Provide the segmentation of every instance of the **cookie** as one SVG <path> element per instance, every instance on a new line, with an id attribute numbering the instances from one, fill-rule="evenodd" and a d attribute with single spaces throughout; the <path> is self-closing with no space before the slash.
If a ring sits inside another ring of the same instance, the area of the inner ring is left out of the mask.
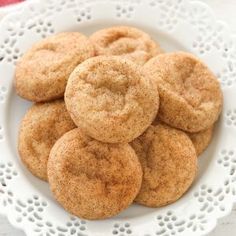
<path id="1" fill-rule="evenodd" d="M 189 137 L 184 132 L 159 123 L 158 125 L 149 127 L 145 133 L 133 141 L 131 144 L 139 158 L 143 171 L 143 179 L 141 189 L 135 200 L 137 203 L 152 207 L 158 207 L 166 205 L 176 201 L 186 192 L 192 183 L 197 173 L 197 156 L 193 145 Z"/>
<path id="2" fill-rule="evenodd" d="M 160 97 L 160 107 L 158 115 L 158 118 L 171 126 L 181 129 L 188 132 L 198 132 L 202 130 L 205 130 L 212 126 L 218 118 L 222 108 L 222 99 L 223 101 L 220 85 L 213 73 L 209 70 L 205 64 L 191 54 L 180 52 L 176 52 L 174 53 L 162 54 L 152 59 L 145 64 L 144 69 L 147 75 L 152 78 L 157 85 Z"/>
<path id="3" fill-rule="evenodd" d="M 36 102 L 50 101 L 54 99 L 63 97 L 67 81 L 70 74 L 76 66 L 88 58 L 94 56 L 94 49 L 87 37 L 78 32 L 64 32 L 49 37 L 33 45 L 22 57 L 16 67 L 15 78 L 15 87 L 18 95 L 28 100 Z"/>
<path id="4" fill-rule="evenodd" d="M 121 56 L 127 59 L 129 59 L 135 62 L 142 65 L 151 58 L 158 54 L 162 53 L 160 46 L 155 42 L 154 42 L 148 34 L 138 29 L 133 27 L 123 26 L 116 26 L 114 27 L 102 29 L 96 32 L 90 37 L 91 41 L 94 45 L 96 55 L 102 55 L 111 56 L 109 55 L 117 56 Z"/>
<path id="5" fill-rule="evenodd" d="M 207 148 L 211 141 L 213 133 L 214 127 L 214 125 L 206 130 L 201 131 L 197 133 L 188 133 L 188 135 L 193 143 L 197 154 L 197 156 L 201 155 L 203 151 Z"/>
<path id="6" fill-rule="evenodd" d="M 56 142 L 51 151 L 48 163 L 48 176 L 51 189 L 56 199 L 66 210 L 75 215 L 87 219 L 102 219 L 114 216 L 126 208 L 132 203 L 140 188 L 142 179 L 142 170 L 137 156 L 129 144 L 109 144 L 100 142 L 91 138 L 83 133 L 77 128 L 65 134 Z"/>
<path id="7" fill-rule="evenodd" d="M 67 108 L 70 113 L 73 120 L 86 134 L 100 141 L 111 143 L 128 142 L 139 136 L 152 122 L 156 116 L 159 104 L 159 99 L 157 90 L 148 77 L 144 75 L 141 69 L 131 61 L 115 57 L 98 56 L 87 60 L 79 65 L 70 76 L 66 89 L 65 96 L 65 100 Z"/>
<path id="8" fill-rule="evenodd" d="M 75 128 L 75 125 L 69 115 L 66 109 L 65 104 L 63 100 L 58 100 L 48 103 L 41 103 L 35 104 L 28 110 L 23 119 L 21 123 L 19 134 L 18 143 L 18 149 L 21 159 L 25 165 L 32 173 L 34 175 L 46 181 L 47 179 L 47 163 L 50 151 L 55 142 L 65 133 L 70 130 Z"/>

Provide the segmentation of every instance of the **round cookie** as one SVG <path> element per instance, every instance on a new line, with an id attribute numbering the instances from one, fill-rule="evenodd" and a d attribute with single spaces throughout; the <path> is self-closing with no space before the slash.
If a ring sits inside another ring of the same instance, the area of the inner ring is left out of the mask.
<path id="1" fill-rule="evenodd" d="M 101 219 L 111 217 L 117 214 L 129 206 L 137 195 L 141 185 L 142 179 L 142 170 L 137 156 L 129 144 L 109 144 L 100 142 L 91 138 L 83 133 L 77 128 L 65 134 L 56 142 L 51 151 L 48 163 L 48 176 L 51 189 L 56 199 L 66 210 L 75 215 L 87 219 Z"/>
<path id="2" fill-rule="evenodd" d="M 207 148 L 211 141 L 213 133 L 214 127 L 214 125 L 206 130 L 201 131 L 197 133 L 187 133 L 194 145 L 197 155 L 198 156 Z"/>
<path id="3" fill-rule="evenodd" d="M 176 52 L 174 53 L 169 53 L 160 55 L 152 59 L 145 64 L 144 69 L 147 75 L 152 78 L 157 85 L 160 97 L 160 107 L 158 115 L 159 119 L 172 126 L 189 132 L 198 132 L 207 129 L 213 125 L 213 124 L 218 118 L 222 108 L 223 98 L 219 83 L 214 75 L 207 67 L 207 66 L 195 57 L 190 54 L 182 52 Z"/>
<path id="4" fill-rule="evenodd" d="M 70 130 L 75 128 L 75 125 L 66 109 L 65 104 L 63 100 L 58 100 L 48 103 L 41 103 L 35 104 L 28 110 L 23 119 L 21 123 L 18 140 L 18 149 L 21 159 L 28 169 L 36 176 L 46 181 L 47 179 L 47 163 L 50 151 L 55 142 L 65 133 Z"/>
<path id="5" fill-rule="evenodd" d="M 157 90 L 150 80 L 145 76 L 137 65 L 128 60 L 116 57 L 112 57 L 98 56 L 87 60 L 77 67 L 70 76 L 66 89 L 65 96 L 65 100 L 67 108 L 70 113 L 73 120 L 82 130 L 90 136 L 100 141 L 111 143 L 128 142 L 139 136 L 151 124 L 155 117 L 159 106 L 159 99 Z"/>
<path id="6" fill-rule="evenodd" d="M 181 197 L 185 193 L 192 183 L 197 173 L 197 156 L 193 145 L 189 137 L 184 132 L 161 124 L 154 126 L 150 126 L 145 133 L 133 141 L 131 144 L 139 158 L 143 171 L 143 179 L 141 189 L 135 200 L 138 203 L 151 207 L 158 207 L 166 205 L 175 201 Z"/>
<path id="7" fill-rule="evenodd" d="M 23 55 L 16 67 L 15 78 L 15 87 L 18 95 L 28 100 L 36 102 L 49 101 L 54 99 L 63 97 L 67 81 L 70 74 L 76 66 L 88 58 L 94 56 L 94 49 L 87 37 L 78 32 L 64 32 L 49 37 L 38 42 Z"/>
<path id="8" fill-rule="evenodd" d="M 90 37 L 91 41 L 94 45 L 96 53 L 96 55 L 117 56 L 121 56 L 127 59 L 129 59 L 137 63 L 142 65 L 151 58 L 156 55 L 162 53 L 160 46 L 155 42 L 154 42 L 148 34 L 138 29 L 133 27 L 123 26 L 116 26 L 114 27 L 102 29 L 96 32 Z"/>

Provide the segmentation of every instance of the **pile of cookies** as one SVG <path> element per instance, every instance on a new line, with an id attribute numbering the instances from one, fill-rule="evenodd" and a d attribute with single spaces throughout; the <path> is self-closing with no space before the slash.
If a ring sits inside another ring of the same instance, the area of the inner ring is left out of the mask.
<path id="1" fill-rule="evenodd" d="M 213 133 L 213 127 L 219 116 L 222 108 L 222 93 L 217 79 L 204 63 L 189 53 L 181 52 L 165 53 L 155 41 L 146 33 L 136 28 L 124 26 L 117 26 L 97 31 L 88 38 L 77 32 L 67 32 L 56 34 L 37 43 L 25 53 L 16 66 L 15 87 L 18 95 L 35 103 L 28 111 L 22 121 L 19 133 L 18 148 L 22 162 L 36 176 L 48 182 L 55 198 L 66 210 L 73 214 L 86 219 L 101 219 L 111 217 L 119 213 L 134 202 L 150 207 L 160 207 L 176 201 L 189 189 L 197 174 L 197 158 L 209 144 Z"/>

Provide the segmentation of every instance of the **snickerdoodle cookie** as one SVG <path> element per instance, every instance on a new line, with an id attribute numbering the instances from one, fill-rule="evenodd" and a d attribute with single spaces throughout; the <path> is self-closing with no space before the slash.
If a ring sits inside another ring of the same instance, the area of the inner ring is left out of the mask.
<path id="1" fill-rule="evenodd" d="M 190 138 L 192 141 L 194 145 L 197 155 L 198 156 L 207 148 L 211 141 L 213 133 L 214 127 L 214 126 L 211 127 L 205 130 L 195 133 L 187 133 Z"/>
<path id="2" fill-rule="evenodd" d="M 42 103 L 34 104 L 28 111 L 24 117 L 22 121 L 19 133 L 18 144 L 18 150 L 21 158 L 23 162 L 30 171 L 36 176 L 44 180 L 47 180 L 47 163 L 50 151 L 55 142 L 65 133 L 71 129 L 75 128 L 75 125 L 71 119 L 69 114 L 66 109 L 65 104 L 63 100 L 58 100 L 53 102 L 47 103 Z"/>
<path id="3" fill-rule="evenodd" d="M 188 136 L 184 132 L 168 126 L 160 124 L 149 127 L 145 133 L 133 141 L 131 144 L 139 158 L 143 169 L 143 179 L 141 189 L 135 200 L 137 202 L 144 205 L 152 207 L 159 207 L 173 202 L 180 198 L 185 193 L 192 183 L 197 173 L 197 156 L 193 144 Z"/>
<path id="4" fill-rule="evenodd" d="M 152 59 L 145 64 L 144 69 L 147 75 L 149 75 L 157 85 L 160 97 L 160 107 L 158 115 L 159 119 L 172 126 L 189 132 L 198 132 L 206 129 L 212 126 L 215 121 L 217 120 L 222 108 L 222 94 L 219 83 L 211 71 L 198 59 L 190 54 L 181 52 L 162 54 Z"/>
<path id="5" fill-rule="evenodd" d="M 70 76 L 66 89 L 65 96 L 65 100 L 67 108 L 70 113 L 73 120 L 81 129 L 90 136 L 100 141 L 111 143 L 124 142 L 128 142 L 142 134 L 152 122 L 156 116 L 159 104 L 159 99 L 157 89 L 149 78 L 143 74 L 142 70 L 135 64 L 131 61 L 116 57 L 98 56 L 87 60 L 79 65 Z"/>
<path id="6" fill-rule="evenodd" d="M 77 128 L 65 134 L 56 142 L 51 151 L 48 163 L 48 178 L 51 189 L 55 197 L 64 208 L 71 213 L 77 216 L 88 219 L 101 219 L 110 217 L 115 215 L 126 208 L 132 203 L 140 188 L 142 179 L 142 169 L 137 156 L 129 144 L 113 144 L 103 143 L 93 139 L 83 133 Z"/>
<path id="7" fill-rule="evenodd" d="M 157 43 L 153 41 L 149 35 L 142 31 L 138 29 L 133 27 L 123 26 L 114 26 L 116 27 L 106 28 L 98 31 L 93 34 L 90 38 L 95 47 L 96 55 L 108 55 L 121 56 L 131 60 L 137 63 L 142 65 L 151 58 L 156 55 L 162 53 L 162 51 Z"/>
<path id="8" fill-rule="evenodd" d="M 26 99 L 36 102 L 49 101 L 54 99 L 63 97 L 68 77 L 76 66 L 88 58 L 94 56 L 94 49 L 87 37 L 78 32 L 63 32 L 47 38 L 35 44 L 23 56 L 16 67 L 15 80 L 15 85 L 18 95 Z"/>

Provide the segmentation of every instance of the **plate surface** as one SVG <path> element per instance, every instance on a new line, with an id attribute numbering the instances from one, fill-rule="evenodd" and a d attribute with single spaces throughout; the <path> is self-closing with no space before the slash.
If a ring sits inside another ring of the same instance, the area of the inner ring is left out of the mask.
<path id="1" fill-rule="evenodd" d="M 0 24 L 0 158 L 0 213 L 6 215 L 14 226 L 21 228 L 30 236 L 47 235 L 58 235 L 62 236 L 73 235 L 103 236 L 116 235 L 152 236 L 157 235 L 165 236 L 174 235 L 189 236 L 202 235 L 211 231 L 215 226 L 218 218 L 230 213 L 233 204 L 236 200 L 236 149 L 234 148 L 236 141 L 236 42 L 225 24 L 221 22 L 216 21 L 210 9 L 202 3 L 179 0 L 166 1 L 162 0 L 128 0 L 72 0 L 68 1 L 58 0 L 41 0 L 43 1 L 26 3 L 21 11 L 6 16 Z M 13 82 L 15 64 L 19 57 L 35 42 L 54 33 L 64 31 L 79 31 L 88 35 L 96 30 L 113 25 L 129 25 L 138 27 L 149 33 L 167 51 L 181 50 L 191 52 L 200 57 L 214 72 L 220 80 L 224 95 L 224 106 L 222 115 L 216 127 L 213 140 L 209 147 L 199 160 L 199 175 L 190 190 L 177 202 L 165 207 L 155 209 L 134 205 L 114 218 L 101 221 L 87 221 L 71 216 L 60 207 L 53 199 L 47 184 L 32 176 L 19 160 L 17 152 L 17 134 L 20 121 L 31 103 L 20 98 L 14 93 Z"/>

